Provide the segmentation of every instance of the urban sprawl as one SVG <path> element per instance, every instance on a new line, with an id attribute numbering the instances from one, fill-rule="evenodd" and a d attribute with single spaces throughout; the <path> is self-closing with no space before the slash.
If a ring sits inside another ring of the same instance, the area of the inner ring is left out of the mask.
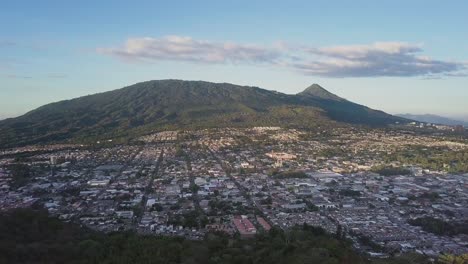
<path id="1" fill-rule="evenodd" d="M 397 252 L 417 252 L 434 257 L 442 253 L 459 254 L 468 253 L 468 234 L 434 234 L 415 224 L 417 220 L 429 218 L 448 223 L 462 225 L 468 223 L 468 175 L 424 168 L 416 164 L 405 164 L 400 161 L 388 161 L 385 157 L 406 148 L 428 149 L 437 148 L 458 151 L 468 149 L 468 144 L 440 137 L 397 131 L 351 128 L 338 128 L 331 132 L 311 132 L 275 127 L 253 127 L 157 132 L 125 145 L 115 145 L 109 140 L 91 145 L 60 145 L 34 146 L 0 151 L 0 210 L 40 205 L 62 220 L 80 223 L 90 228 L 106 232 L 128 230 L 146 234 L 181 236 L 191 239 L 202 239 L 207 232 L 219 231 L 246 239 L 274 228 L 287 229 L 296 225 L 308 225 L 320 227 L 332 234 L 339 234 L 352 240 L 355 248 L 370 255 L 384 257 Z M 372 169 L 380 166 L 392 166 L 409 170 L 405 175 L 382 175 Z M 14 173 L 25 173 L 29 175 L 26 180 Z"/>

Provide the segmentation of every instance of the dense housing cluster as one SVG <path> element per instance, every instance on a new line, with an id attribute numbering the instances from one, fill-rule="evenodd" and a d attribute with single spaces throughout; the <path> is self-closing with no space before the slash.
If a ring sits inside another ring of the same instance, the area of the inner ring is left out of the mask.
<path id="1" fill-rule="evenodd" d="M 409 131 L 372 130 L 355 128 L 338 128 L 333 131 L 310 132 L 276 127 L 256 127 L 157 132 L 125 145 L 114 145 L 100 142 L 92 146 L 73 145 L 36 146 L 4 151 L 0 157 L 0 206 L 2 210 L 39 204 L 65 221 L 77 222 L 100 231 L 135 230 L 140 233 L 180 236 L 195 240 L 203 238 L 208 232 L 218 231 L 247 238 L 269 230 L 274 226 L 285 229 L 304 224 L 322 228 L 331 234 L 352 239 L 355 248 L 375 256 L 384 256 L 400 252 L 418 252 L 433 257 L 441 253 L 462 254 L 468 252 L 468 180 L 462 165 L 468 149 L 467 141 L 431 135 L 422 135 Z M 443 153 L 456 153 L 462 158 L 447 158 Z M 427 159 L 434 159 L 430 164 L 426 164 Z"/>

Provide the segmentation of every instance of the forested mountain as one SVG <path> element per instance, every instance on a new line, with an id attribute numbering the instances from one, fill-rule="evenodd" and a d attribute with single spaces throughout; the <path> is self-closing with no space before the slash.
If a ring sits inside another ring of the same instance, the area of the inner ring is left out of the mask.
<path id="1" fill-rule="evenodd" d="M 313 85 L 297 95 L 290 95 L 255 87 L 241 86 L 225 83 L 212 83 L 200 81 L 159 80 L 139 83 L 116 90 L 53 103 L 38 108 L 19 117 L 0 121 L 0 148 L 27 144 L 66 141 L 81 141 L 120 137 L 130 137 L 164 129 L 262 125 L 276 125 L 296 127 L 316 127 L 320 125 L 339 125 L 343 123 L 370 125 L 386 125 L 398 122 L 405 122 L 403 118 L 397 117 L 353 103 L 330 93 L 318 85 Z"/>

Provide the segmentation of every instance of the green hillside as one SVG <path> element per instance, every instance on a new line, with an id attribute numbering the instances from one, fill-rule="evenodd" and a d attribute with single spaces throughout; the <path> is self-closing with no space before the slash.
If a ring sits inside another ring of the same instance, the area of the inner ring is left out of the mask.
<path id="1" fill-rule="evenodd" d="M 19 117 L 0 121 L 0 148 L 36 143 L 70 141 L 81 141 L 120 137 L 130 137 L 164 129 L 262 125 L 276 125 L 296 127 L 315 127 L 319 125 L 337 125 L 336 121 L 346 123 L 370 125 L 385 125 L 405 120 L 342 99 L 315 85 L 296 95 L 289 95 L 259 88 L 222 83 L 212 83 L 200 81 L 160 80 L 139 83 L 121 89 L 48 104 Z"/>

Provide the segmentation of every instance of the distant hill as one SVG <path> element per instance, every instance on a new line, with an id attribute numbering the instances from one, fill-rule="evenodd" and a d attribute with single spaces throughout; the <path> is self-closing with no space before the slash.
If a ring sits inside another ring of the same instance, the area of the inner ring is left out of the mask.
<path id="1" fill-rule="evenodd" d="M 375 126 L 379 126 L 407 121 L 403 118 L 397 117 L 350 102 L 333 94 L 316 84 L 295 95 L 291 95 L 249 86 L 241 86 L 225 83 L 213 83 L 201 81 L 157 80 L 143 82 L 116 90 L 53 103 L 40 107 L 19 117 L 0 121 L 0 148 L 28 144 L 67 141 L 83 141 L 119 137 L 130 137 L 164 129 L 264 125 L 272 125 L 309 128 L 320 126 L 334 126 L 342 124 L 357 124 Z"/>
<path id="2" fill-rule="evenodd" d="M 468 127 L 468 122 L 457 120 L 451 119 L 449 118 L 436 115 L 428 114 L 419 115 L 413 114 L 400 114 L 396 116 L 421 122 L 423 122 L 437 124 L 453 126 L 456 125 L 462 125 L 466 127 Z"/>

